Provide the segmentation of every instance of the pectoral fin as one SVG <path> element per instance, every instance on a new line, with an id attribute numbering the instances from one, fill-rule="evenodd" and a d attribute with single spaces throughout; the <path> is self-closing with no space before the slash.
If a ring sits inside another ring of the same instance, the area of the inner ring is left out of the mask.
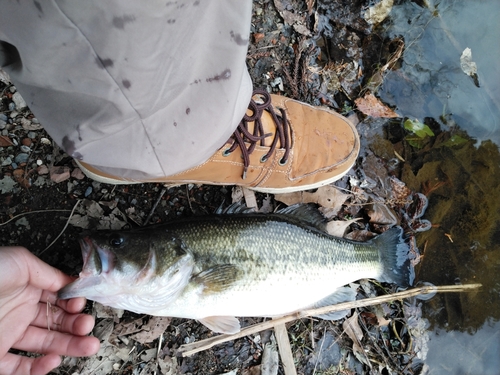
<path id="1" fill-rule="evenodd" d="M 351 288 L 347 287 L 342 287 L 335 290 L 335 292 L 323 299 L 315 303 L 313 307 L 316 308 L 338 304 L 344 302 L 354 301 L 356 298 L 356 291 Z M 316 317 L 327 320 L 338 320 L 346 316 L 349 312 L 349 310 L 341 310 L 343 311 L 338 311 L 320 315 L 316 316 Z"/>
<path id="2" fill-rule="evenodd" d="M 234 317 L 230 316 L 210 316 L 212 317 L 207 317 L 199 320 L 201 323 L 211 330 L 215 332 L 227 334 L 232 334 L 240 332 L 240 324 L 238 319 Z"/>
<path id="3" fill-rule="evenodd" d="M 241 273 L 241 271 L 237 266 L 229 264 L 225 264 L 223 265 L 218 265 L 211 268 L 200 273 L 195 277 L 197 282 L 203 285 L 203 294 L 205 295 L 220 292 L 228 288 L 236 281 L 237 281 Z"/>

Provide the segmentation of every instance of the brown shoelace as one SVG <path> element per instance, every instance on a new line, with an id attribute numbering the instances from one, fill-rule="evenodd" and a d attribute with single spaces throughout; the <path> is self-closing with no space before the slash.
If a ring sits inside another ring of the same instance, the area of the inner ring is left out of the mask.
<path id="1" fill-rule="evenodd" d="M 224 155 L 228 155 L 235 150 L 239 146 L 242 152 L 242 156 L 244 161 L 244 167 L 242 178 L 245 179 L 247 170 L 250 164 L 250 156 L 259 141 L 261 146 L 265 146 L 264 142 L 266 138 L 272 136 L 272 133 L 264 133 L 264 128 L 262 124 L 262 117 L 263 111 L 267 111 L 271 116 L 276 127 L 274 138 L 268 152 L 261 158 L 261 162 L 265 162 L 275 151 L 279 140 L 281 148 L 286 150 L 280 162 L 281 165 L 287 164 L 290 150 L 290 136 L 289 123 L 287 119 L 285 109 L 278 108 L 281 114 L 280 116 L 276 114 L 272 105 L 270 95 L 265 89 L 255 89 L 248 108 L 253 112 L 249 117 L 246 113 L 231 137 L 233 142 L 229 148 L 224 151 Z M 249 131 L 248 125 L 250 122 L 254 122 L 253 134 Z M 260 97 L 264 103 L 258 103 L 253 99 L 254 95 Z"/>

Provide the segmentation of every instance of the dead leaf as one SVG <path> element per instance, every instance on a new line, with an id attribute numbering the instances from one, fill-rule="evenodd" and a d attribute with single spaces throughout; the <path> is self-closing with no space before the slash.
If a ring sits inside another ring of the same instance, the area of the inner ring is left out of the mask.
<path id="1" fill-rule="evenodd" d="M 362 218 L 357 218 L 349 220 L 341 221 L 343 220 L 332 221 L 328 222 L 326 228 L 327 233 L 328 233 L 333 236 L 338 237 L 343 237 L 346 230 L 351 224 L 361 219 Z"/>
<path id="2" fill-rule="evenodd" d="M 314 3 L 315 5 L 315 0 L 306 0 L 307 10 L 308 8 L 308 14 L 311 15 L 313 11 Z"/>
<path id="3" fill-rule="evenodd" d="M 264 213 L 269 213 L 273 212 L 273 209 L 272 200 L 271 196 L 268 196 L 262 200 L 262 206 L 259 210 L 259 212 Z"/>
<path id="4" fill-rule="evenodd" d="M 147 324 L 142 326 L 142 331 L 139 332 L 129 337 L 137 341 L 142 344 L 148 343 L 153 341 L 159 337 L 166 329 L 170 324 L 172 318 L 164 317 L 152 316 L 149 320 Z"/>
<path id="5" fill-rule="evenodd" d="M 114 328 L 114 324 L 113 319 L 104 319 L 95 325 L 95 326 L 92 332 L 95 337 L 96 337 L 101 341 L 108 341 L 108 340 L 112 333 Z"/>
<path id="6" fill-rule="evenodd" d="M 360 343 L 363 338 L 363 333 L 359 325 L 358 320 L 358 313 L 354 312 L 352 316 L 344 321 L 343 325 L 343 329 L 344 329 L 346 333 L 353 342 L 356 343 L 360 344 Z"/>
<path id="7" fill-rule="evenodd" d="M 271 343 L 267 343 L 264 348 L 262 356 L 261 365 L 261 375 L 277 375 L 279 367 L 279 357 L 276 345 Z"/>
<path id="8" fill-rule="evenodd" d="M 93 315 L 98 318 L 111 318 L 113 319 L 115 323 L 119 323 L 120 319 L 123 315 L 125 310 L 113 308 L 108 306 L 105 306 L 100 303 L 96 302 L 94 302 L 93 307 Z"/>
<path id="9" fill-rule="evenodd" d="M 114 328 L 113 334 L 117 336 L 123 336 L 138 332 L 142 329 L 143 322 L 143 318 L 139 318 L 135 320 L 130 322 L 122 322 L 116 325 L 115 330 Z"/>
<path id="10" fill-rule="evenodd" d="M 460 58 L 460 65 L 463 72 L 468 75 L 472 77 L 477 74 L 477 65 L 472 59 L 472 54 L 471 49 L 467 47 L 467 48 L 464 49 Z"/>
<path id="11" fill-rule="evenodd" d="M 236 187 L 233 187 L 231 195 L 232 201 L 232 203 L 236 203 L 241 201 L 244 195 L 243 191 L 243 187 L 239 186 L 234 186 Z"/>
<path id="12" fill-rule="evenodd" d="M 369 222 L 381 225 L 399 225 L 400 221 L 395 211 L 384 203 L 379 203 L 375 202 L 371 204 L 367 212 L 367 213 L 370 218 Z"/>
<path id="13" fill-rule="evenodd" d="M 95 355 L 90 357 L 84 362 L 84 366 L 77 372 L 81 375 L 105 375 L 114 373 L 114 365 L 121 362 L 129 359 L 129 354 L 130 348 L 126 347 L 122 348 L 118 348 L 110 343 L 103 342 L 98 353 Z"/>
<path id="14" fill-rule="evenodd" d="M 385 105 L 377 98 L 373 94 L 369 93 L 370 94 L 366 94 L 364 98 L 358 98 L 355 100 L 358 110 L 359 110 L 366 115 L 377 118 L 392 118 L 401 117 L 401 116 Z"/>
<path id="15" fill-rule="evenodd" d="M 12 140 L 7 136 L 2 136 L 4 135 L 0 136 L 0 147 L 5 147 L 12 146 L 13 144 Z"/>
<path id="16" fill-rule="evenodd" d="M 360 242 L 365 242 L 369 240 L 375 236 L 374 233 L 370 232 L 366 230 L 354 230 L 346 235 L 344 238 Z"/>
<path id="17" fill-rule="evenodd" d="M 256 199 L 255 192 L 252 190 L 245 188 L 243 188 L 243 194 L 245 199 L 245 203 L 248 208 L 258 208 Z"/>
<path id="18" fill-rule="evenodd" d="M 389 14 L 391 11 L 393 6 L 394 0 L 382 0 L 375 5 L 370 7 L 364 12 L 363 17 L 368 23 L 372 25 L 381 23 Z"/>
<path id="19" fill-rule="evenodd" d="M 301 14 L 297 11 L 288 10 L 288 8 L 293 8 L 289 1 L 285 0 L 274 0 L 275 6 L 281 16 L 287 24 L 292 26 L 295 30 L 297 32 L 305 36 L 310 36 L 311 34 L 310 30 L 306 26 L 306 21 L 307 13 Z"/>
<path id="20" fill-rule="evenodd" d="M 275 195 L 275 199 L 287 205 L 291 205 L 299 203 L 315 203 L 323 207 L 326 207 L 332 209 L 330 213 L 336 215 L 346 200 L 352 195 L 343 193 L 338 189 L 333 186 L 324 186 L 317 189 L 317 191 L 313 193 L 305 192 L 299 192 L 280 194 Z"/>
<path id="21" fill-rule="evenodd" d="M 31 187 L 31 183 L 28 174 L 22 169 L 17 169 L 13 171 L 13 176 L 17 183 L 23 187 L 23 188 L 27 189 Z"/>
<path id="22" fill-rule="evenodd" d="M 150 361 L 157 356 L 156 355 L 156 354 L 158 350 L 155 348 L 150 348 L 152 349 L 147 349 L 141 354 L 140 359 L 145 362 L 149 362 Z"/>
<path id="23" fill-rule="evenodd" d="M 346 333 L 353 342 L 353 352 L 357 359 L 371 368 L 371 364 L 362 348 L 361 341 L 363 338 L 363 332 L 359 325 L 358 320 L 358 314 L 355 310 L 351 318 L 346 319 L 343 324 L 343 328 Z"/>
<path id="24" fill-rule="evenodd" d="M 72 215 L 69 221 L 69 224 L 76 227 L 84 229 L 88 229 L 90 224 L 89 217 L 87 216 L 83 216 L 79 214 L 76 214 Z"/>
<path id="25" fill-rule="evenodd" d="M 164 375 L 171 375 L 178 374 L 177 369 L 177 358 L 173 357 L 166 356 L 165 358 L 157 358 L 157 361 L 160 368 L 161 373 Z"/>

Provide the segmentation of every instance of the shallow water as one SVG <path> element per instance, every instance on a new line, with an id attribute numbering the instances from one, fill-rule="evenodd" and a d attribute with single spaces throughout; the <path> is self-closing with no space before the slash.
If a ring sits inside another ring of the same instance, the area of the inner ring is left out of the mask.
<path id="1" fill-rule="evenodd" d="M 429 207 L 425 217 L 435 225 L 432 229 L 419 235 L 416 240 L 424 255 L 418 269 L 418 279 L 440 285 L 459 283 L 483 283 L 482 290 L 473 293 L 439 295 L 423 303 L 424 318 L 428 320 L 428 351 L 424 361 L 430 374 L 500 374 L 500 155 L 498 149 L 500 142 L 500 4 L 498 0 L 454 1 L 430 1 L 427 8 L 410 1 L 394 6 L 384 32 L 387 37 L 402 36 L 406 44 L 401 68 L 390 71 L 378 93 L 385 102 L 396 107 L 398 114 L 423 121 L 427 118 L 432 118 L 451 135 L 465 131 L 472 139 L 457 144 L 436 140 L 431 148 L 418 151 L 419 163 L 414 163 L 403 172 L 403 180 L 415 189 L 425 189 L 429 198 Z M 467 46 L 472 52 L 472 59 L 477 65 L 477 81 L 463 72 L 460 63 L 460 57 Z"/>
<path id="2" fill-rule="evenodd" d="M 385 34 L 392 37 L 402 35 L 405 40 L 404 63 L 402 69 L 389 72 L 379 93 L 384 101 L 396 105 L 403 115 L 416 118 L 433 117 L 437 119 L 444 115 L 448 115 L 471 135 L 479 140 L 491 139 L 500 145 L 500 25 L 500 3 L 496 0 L 485 0 L 463 1 L 449 0 L 437 1 L 430 0 L 429 8 L 417 6 L 414 2 L 404 1 L 402 5 L 394 6 L 391 12 L 391 22 Z M 478 88 L 472 78 L 463 72 L 460 65 L 460 58 L 466 47 L 472 50 L 472 60 L 477 64 Z M 451 125 L 442 121 L 443 126 Z"/>

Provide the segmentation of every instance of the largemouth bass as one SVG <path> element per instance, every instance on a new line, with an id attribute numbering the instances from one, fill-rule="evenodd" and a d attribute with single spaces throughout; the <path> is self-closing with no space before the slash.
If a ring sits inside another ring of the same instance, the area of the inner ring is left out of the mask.
<path id="1" fill-rule="evenodd" d="M 355 242 L 331 236 L 324 232 L 326 222 L 317 209 L 309 204 L 289 207 L 274 214 L 230 214 L 189 218 L 158 226 L 128 231 L 106 231 L 84 236 L 80 241 L 84 264 L 78 279 L 59 291 L 59 298 L 65 299 L 82 296 L 109 306 L 152 315 L 197 319 L 215 332 L 236 333 L 240 328 L 237 316 L 269 317 L 278 316 L 308 308 L 323 306 L 342 301 L 355 299 L 355 292 L 350 288 L 340 288 L 345 284 L 364 278 L 372 278 L 406 287 L 411 283 L 411 272 L 408 256 L 408 248 L 402 239 L 402 229 L 394 227 L 368 242 Z M 336 318 L 333 314 L 321 318 Z"/>

